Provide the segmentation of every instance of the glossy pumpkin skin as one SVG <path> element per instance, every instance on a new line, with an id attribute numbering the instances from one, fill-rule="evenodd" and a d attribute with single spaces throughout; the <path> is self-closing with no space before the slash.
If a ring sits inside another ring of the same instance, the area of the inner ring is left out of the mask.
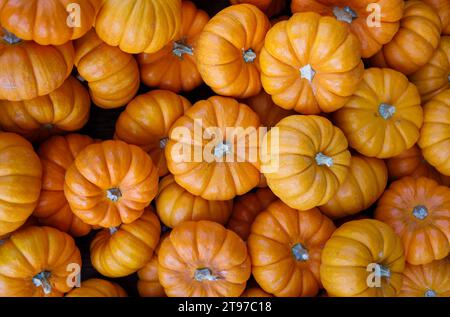
<path id="1" fill-rule="evenodd" d="M 161 89 L 166 89 L 174 92 L 187 91 L 191 91 L 202 83 L 202 79 L 200 74 L 197 69 L 196 61 L 195 57 L 198 38 L 204 27 L 209 20 L 208 14 L 202 10 L 198 9 L 195 4 L 189 1 L 182 1 L 182 26 L 180 32 L 176 38 L 162 49 L 152 54 L 141 53 L 137 58 L 140 68 L 142 82 L 149 87 L 157 87 Z"/>
<path id="2" fill-rule="evenodd" d="M 279 106 L 288 110 L 292 109 L 303 114 L 318 114 L 322 112 L 332 112 L 342 107 L 354 92 L 362 78 L 364 68 L 361 60 L 360 45 L 356 36 L 352 34 L 347 26 L 331 17 L 323 17 L 316 13 L 295 13 L 289 20 L 276 23 L 267 34 L 260 58 L 261 70 L 261 80 L 265 91 L 272 96 L 274 102 Z"/>
<path id="3" fill-rule="evenodd" d="M 446 0 L 420 0 L 423 2 L 427 4 L 432 7 L 439 16 L 441 20 L 442 28 L 442 34 L 446 35 L 450 35 L 450 3 Z"/>
<path id="4" fill-rule="evenodd" d="M 90 232 L 91 226 L 85 223 L 72 212 L 68 203 L 64 195 L 64 182 L 66 170 L 70 167 L 77 155 L 87 146 L 94 142 L 90 137 L 77 134 L 72 134 L 65 136 L 55 136 L 40 145 L 38 152 L 39 157 L 41 161 L 43 171 L 42 182 L 42 190 L 40 195 L 38 204 L 34 210 L 33 215 L 38 218 L 41 224 L 54 227 L 75 237 L 86 235 Z"/>
<path id="5" fill-rule="evenodd" d="M 388 175 L 386 166 L 383 160 L 361 156 L 352 156 L 351 160 L 349 173 L 345 180 L 331 200 L 319 207 L 321 212 L 333 219 L 339 218 L 356 214 L 370 207 L 383 193 L 387 184 Z"/>
<path id="6" fill-rule="evenodd" d="M 241 4 L 245 3 L 254 5 L 264 12 L 266 15 L 270 17 L 279 13 L 283 10 L 286 4 L 286 0 L 230 0 L 231 4 Z"/>
<path id="7" fill-rule="evenodd" d="M 403 273 L 403 284 L 401 292 L 399 296 L 406 297 L 450 297 L 450 259 L 448 258 L 441 260 L 432 262 L 428 264 L 414 266 L 416 265 L 407 264 L 404 272 Z"/>
<path id="8" fill-rule="evenodd" d="M 47 139 L 52 134 L 67 131 L 73 131 L 81 129 L 88 122 L 90 107 L 90 100 L 89 95 L 85 88 L 74 77 L 69 77 L 61 87 L 47 95 L 24 101 L 12 101 L 0 100 L 0 125 L 4 131 L 14 132 L 34 141 Z"/>
<path id="9" fill-rule="evenodd" d="M 161 230 L 159 220 L 151 210 L 147 209 L 140 218 L 129 224 L 123 224 L 119 227 L 106 229 L 101 230 L 95 237 L 90 246 L 91 262 L 95 269 L 103 275 L 109 277 L 121 277 L 129 275 L 144 267 L 151 259 L 155 249 L 159 242 Z"/>
<path id="10" fill-rule="evenodd" d="M 403 247 L 400 239 L 389 226 L 377 220 L 371 219 L 365 219 L 347 222 L 340 226 L 326 243 L 322 252 L 320 274 L 322 283 L 329 296 L 346 297 L 356 296 L 361 297 L 393 297 L 399 294 L 402 283 L 402 275 L 405 265 L 405 258 L 403 254 Z M 368 267 L 369 264 L 378 264 L 379 270 Z M 373 286 L 369 286 L 368 280 L 375 282 Z M 379 286 L 375 285 L 379 276 Z"/>
<path id="11" fill-rule="evenodd" d="M 235 199 L 232 214 L 227 226 L 227 228 L 235 232 L 245 241 L 246 241 L 250 233 L 252 224 L 257 216 L 267 208 L 270 204 L 278 199 L 269 188 L 262 188 L 254 192 L 248 193 Z"/>
<path id="12" fill-rule="evenodd" d="M 181 0 L 104 0 L 96 18 L 95 27 L 101 39 L 111 46 L 117 46 L 123 51 L 131 54 L 146 53 L 154 53 L 161 49 L 176 37 L 181 27 Z"/>
<path id="13" fill-rule="evenodd" d="M 66 43 L 71 40 L 79 38 L 89 31 L 93 25 L 97 11 L 100 5 L 102 0 L 76 0 L 72 1 L 60 0 L 36 0 L 26 1 L 0 0 L 0 24 L 11 32 L 25 40 L 31 40 L 41 45 L 61 45 Z M 70 13 L 78 13 L 69 4 L 77 5 L 79 9 L 79 25 L 75 27 L 71 27 L 68 23 L 68 17 Z"/>
<path id="14" fill-rule="evenodd" d="M 449 253 L 450 249 L 450 188 L 440 185 L 433 180 L 423 177 L 416 179 L 409 177 L 405 177 L 391 184 L 389 188 L 380 199 L 375 214 L 375 218 L 384 222 L 391 226 L 402 240 L 405 251 L 406 261 L 414 265 L 426 264 L 436 260 L 444 259 Z"/>
<path id="15" fill-rule="evenodd" d="M 437 95 L 424 106 L 424 124 L 420 132 L 420 138 L 418 144 L 422 150 L 424 158 L 441 173 L 447 176 L 450 176 L 450 96 L 450 89 L 448 89 Z"/>
<path id="16" fill-rule="evenodd" d="M 82 282 L 80 288 L 76 288 L 69 292 L 65 297 L 127 297 L 125 290 L 117 284 L 113 282 L 101 279 L 94 278 Z"/>
<path id="17" fill-rule="evenodd" d="M 335 17 L 340 21 L 348 24 L 353 34 L 357 36 L 361 44 L 362 57 L 366 58 L 370 57 L 379 51 L 383 45 L 390 42 L 399 28 L 400 24 L 399 22 L 402 17 L 404 8 L 404 4 L 403 0 L 378 0 L 376 1 L 370 0 L 293 0 L 291 6 L 292 13 L 313 11 L 323 15 Z M 380 10 L 380 26 L 369 26 L 368 21 L 374 22 L 373 15 L 377 12 L 369 6 L 377 5 Z M 352 15 L 344 11 L 345 8 L 350 8 L 352 13 L 357 17 L 352 17 Z"/>
<path id="18" fill-rule="evenodd" d="M 240 296 L 243 297 L 249 298 L 264 297 L 272 297 L 274 296 L 268 293 L 267 293 L 259 287 L 252 287 L 254 288 L 249 288 Z"/>
<path id="19" fill-rule="evenodd" d="M 81 258 L 80 253 L 73 239 L 69 235 L 51 227 L 37 227 L 33 226 L 16 232 L 7 240 L 3 244 L 0 248 L 0 296 L 5 297 L 54 297 L 61 296 L 72 288 L 67 282 L 73 272 L 69 265 L 79 265 L 81 268 Z M 38 283 L 40 278 L 42 284 Z M 42 277 L 43 273 L 47 276 Z"/>
<path id="20" fill-rule="evenodd" d="M 308 297 L 316 295 L 321 287 L 319 271 L 321 252 L 323 246 L 335 229 L 334 224 L 316 208 L 311 210 L 299 211 L 291 208 L 278 200 L 257 216 L 251 228 L 251 232 L 248 238 L 248 246 L 252 264 L 252 273 L 256 280 L 263 290 L 278 297 Z"/>
<path id="21" fill-rule="evenodd" d="M 144 150 L 149 153 L 154 163 L 158 169 L 159 176 L 165 176 L 168 172 L 166 160 L 164 153 L 170 128 L 178 118 L 180 118 L 191 105 L 187 99 L 172 92 L 164 90 L 155 90 L 138 96 L 129 103 L 125 109 L 120 115 L 116 123 L 115 134 L 115 138 L 140 147 Z"/>
<path id="22" fill-rule="evenodd" d="M 72 164 L 68 169 L 65 176 L 64 193 L 71 209 L 84 223 L 108 228 L 118 226 L 122 223 L 128 224 L 133 222 L 143 214 L 144 210 L 157 194 L 158 173 L 150 158 L 143 150 L 136 146 L 127 144 L 121 141 L 104 141 L 104 142 L 92 144 L 83 149 L 77 156 Z"/>
<path id="23" fill-rule="evenodd" d="M 360 153 L 369 157 L 388 158 L 398 155 L 415 144 L 419 137 L 419 131 L 423 122 L 423 112 L 420 97 L 417 89 L 402 73 L 386 68 L 372 68 L 365 70 L 363 82 L 345 106 L 333 114 L 335 124 L 342 129 L 352 147 Z"/>
<path id="24" fill-rule="evenodd" d="M 295 115 L 283 119 L 276 125 L 278 132 L 274 134 L 274 128 L 265 135 L 262 144 L 262 149 L 261 166 L 269 187 L 281 200 L 292 208 L 303 210 L 307 210 L 326 203 L 334 196 L 340 186 L 348 175 L 351 156 L 348 150 L 348 143 L 342 131 L 333 125 L 328 119 L 318 116 Z M 274 143 L 278 138 L 279 146 Z"/>
<path id="25" fill-rule="evenodd" d="M 42 169 L 39 158 L 34 151 L 30 143 L 23 138 L 16 134 L 0 132 L 0 169 L 1 173 L 0 180 L 0 237 L 15 230 L 25 223 L 27 219 L 32 213 L 38 202 L 41 187 Z"/>
<path id="26" fill-rule="evenodd" d="M 96 105 L 102 108 L 115 108 L 123 106 L 133 99 L 139 88 L 140 81 L 139 68 L 137 63 L 133 56 L 122 51 L 116 47 L 109 46 L 98 37 L 95 30 L 91 30 L 84 36 L 74 42 L 75 52 L 75 65 L 79 74 L 83 81 L 88 81 L 89 90 L 92 100 Z"/>
<path id="27" fill-rule="evenodd" d="M 214 96 L 206 100 L 200 101 L 186 111 L 185 115 L 179 118 L 173 125 L 169 134 L 169 139 L 165 151 L 169 171 L 173 174 L 177 183 L 191 193 L 208 200 L 231 200 L 237 195 L 243 195 L 259 184 L 260 178 L 258 155 L 258 133 L 257 128 L 261 125 L 258 116 L 247 106 L 231 98 Z M 194 129 L 206 137 L 201 145 L 194 139 Z M 216 137 L 207 138 L 207 132 L 217 128 L 220 129 L 222 136 L 218 132 Z M 231 134 L 225 134 L 227 128 L 234 128 Z M 248 133 L 238 132 L 241 127 L 245 130 L 249 128 Z M 195 157 L 195 152 L 201 153 L 200 157 Z M 202 126 L 198 123 L 194 120 L 202 120 Z M 250 143 L 252 139 L 256 139 L 256 144 Z"/>
<path id="28" fill-rule="evenodd" d="M 216 223 L 208 221 L 200 221 L 196 222 L 186 222 L 176 227 L 162 243 L 158 255 L 158 274 L 160 282 L 169 297 L 239 297 L 243 292 L 251 273 L 251 266 L 245 243 L 233 232 Z"/>
<path id="29" fill-rule="evenodd" d="M 206 25 L 198 40 L 196 54 L 198 69 L 205 83 L 212 88 L 214 92 L 220 95 L 241 98 L 247 98 L 258 94 L 261 90 L 260 68 L 259 61 L 260 52 L 264 44 L 265 36 L 270 27 L 270 23 L 266 15 L 255 6 L 247 4 L 241 4 L 228 7 L 216 14 Z"/>
<path id="30" fill-rule="evenodd" d="M 405 1 L 405 7 L 404 14 L 400 22 L 400 28 L 391 41 L 384 46 L 371 60 L 372 65 L 378 67 L 385 67 L 394 69 L 406 75 L 411 75 L 427 63 L 432 57 L 440 42 L 441 22 L 437 13 L 429 6 L 422 1 L 414 0 Z"/>
<path id="31" fill-rule="evenodd" d="M 42 46 L 34 42 L 28 41 L 23 41 L 11 34 L 6 33 L 4 29 L 0 28 L 0 65 L 2 65 L 0 72 L 0 100 L 5 100 L 16 101 L 27 100 L 46 95 L 61 86 L 70 74 L 72 70 L 74 62 L 74 49 L 71 41 L 61 46 Z"/>

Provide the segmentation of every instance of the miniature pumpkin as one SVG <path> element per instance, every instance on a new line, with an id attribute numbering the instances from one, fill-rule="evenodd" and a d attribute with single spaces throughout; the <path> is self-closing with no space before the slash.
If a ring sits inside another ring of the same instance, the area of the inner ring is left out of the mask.
<path id="1" fill-rule="evenodd" d="M 346 25 L 330 17 L 322 17 L 316 13 L 295 13 L 289 20 L 276 23 L 267 34 L 265 43 L 260 58 L 262 84 L 266 92 L 271 95 L 275 104 L 288 110 L 292 109 L 303 114 L 318 114 L 322 112 L 332 112 L 342 107 L 348 100 L 357 88 L 362 78 L 364 69 L 360 53 L 360 45 L 356 36 L 352 34 Z"/>
<path id="2" fill-rule="evenodd" d="M 245 3 L 254 5 L 264 12 L 268 16 L 270 17 L 276 15 L 281 12 L 284 8 L 286 4 L 286 0 L 231 0 L 232 5 L 233 4 L 240 4 Z"/>
<path id="3" fill-rule="evenodd" d="M 259 287 L 252 287 L 254 288 L 249 288 L 240 296 L 243 297 L 249 298 L 264 297 L 272 297 L 274 296 L 264 291 Z"/>
<path id="4" fill-rule="evenodd" d="M 405 265 L 405 259 L 403 253 L 403 247 L 400 239 L 389 226 L 377 220 L 371 219 L 365 219 L 347 222 L 340 226 L 326 243 L 322 252 L 320 272 L 321 281 L 329 296 L 348 297 L 352 296 L 365 297 L 390 297 L 399 295 L 402 283 L 402 275 Z"/>
<path id="5" fill-rule="evenodd" d="M 406 261 L 414 265 L 426 264 L 436 260 L 444 259 L 450 252 L 450 188 L 439 184 L 433 180 L 423 177 L 415 179 L 411 177 L 406 177 L 392 183 L 379 200 L 375 214 L 375 218 L 384 222 L 391 226 L 402 239 L 405 251 Z"/>
<path id="6" fill-rule="evenodd" d="M 212 88 L 214 92 L 220 95 L 244 98 L 256 95 L 261 91 L 261 83 L 259 67 L 259 55 L 264 43 L 265 36 L 270 27 L 269 21 L 266 15 L 255 6 L 247 4 L 240 4 L 228 7 L 216 14 L 206 25 L 197 42 L 196 55 L 198 69 L 205 83 Z"/>
<path id="7" fill-rule="evenodd" d="M 438 14 L 441 20 L 442 28 L 442 33 L 445 35 L 450 35 L 450 3 L 446 0 L 423 0 L 421 1 L 425 3 L 432 7 Z"/>
<path id="8" fill-rule="evenodd" d="M 125 290 L 117 284 L 113 282 L 101 279 L 94 278 L 85 281 L 81 283 L 81 286 L 70 291 L 65 297 L 127 297 Z"/>
<path id="9" fill-rule="evenodd" d="M 79 152 L 71 166 L 66 170 L 64 189 L 65 195 L 71 209 L 82 221 L 88 224 L 109 228 L 118 226 L 122 223 L 131 223 L 141 216 L 145 208 L 157 194 L 158 178 L 157 171 L 150 158 L 143 150 L 136 146 L 127 144 L 121 141 L 105 141 L 90 145 Z"/>
<path id="10" fill-rule="evenodd" d="M 81 258 L 80 253 L 72 237 L 56 229 L 49 227 L 38 227 L 32 226 L 14 233 L 0 247 L 0 296 L 5 297 L 52 297 L 61 296 L 73 287 L 68 282 L 75 267 L 81 268 Z"/>
<path id="11" fill-rule="evenodd" d="M 256 280 L 263 290 L 278 297 L 307 297 L 317 295 L 321 286 L 319 272 L 321 252 L 324 244 L 329 238 L 335 229 L 333 222 L 316 209 L 300 211 L 292 209 L 280 201 L 270 204 L 268 208 L 257 216 L 251 228 L 251 232 L 248 238 L 248 246 L 252 264 L 252 273 Z"/>
<path id="12" fill-rule="evenodd" d="M 342 129 L 349 142 L 350 146 L 362 154 L 369 157 L 388 158 L 398 155 L 415 144 L 419 137 L 419 131 L 423 122 L 423 112 L 420 97 L 417 89 L 402 73 L 386 68 L 372 68 L 365 70 L 363 81 L 346 105 L 335 113 L 333 117 L 335 124 Z"/>
<path id="13" fill-rule="evenodd" d="M 93 101 L 96 105 L 102 108 L 113 108 L 120 107 L 128 103 L 134 97 L 138 90 L 140 82 L 138 65 L 133 56 L 122 51 L 118 48 L 110 46 L 103 42 L 97 35 L 93 29 L 84 36 L 74 42 L 75 52 L 75 65 L 79 74 L 79 80 L 88 81 L 89 91 Z"/>
<path id="14" fill-rule="evenodd" d="M 236 297 L 242 294 L 251 273 L 251 266 L 245 243 L 233 232 L 226 229 L 220 224 L 208 221 L 189 221 L 181 224 L 172 230 L 169 236 L 162 242 L 158 256 L 158 272 L 159 280 L 166 293 L 170 297 Z"/>
<path id="15" fill-rule="evenodd" d="M 169 91 L 160 90 L 156 90 L 136 97 L 131 101 L 120 115 L 116 123 L 115 137 L 128 143 L 136 145 L 148 152 L 157 168 L 160 177 L 166 175 L 168 172 L 164 151 L 168 140 L 169 130 L 174 123 L 191 105 L 189 101 L 183 97 Z"/>

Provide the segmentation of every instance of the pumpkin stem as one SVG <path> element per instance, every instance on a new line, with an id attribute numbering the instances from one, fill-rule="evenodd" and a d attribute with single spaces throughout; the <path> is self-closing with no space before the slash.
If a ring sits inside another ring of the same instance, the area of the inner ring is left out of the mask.
<path id="1" fill-rule="evenodd" d="M 167 145 L 169 138 L 167 137 L 160 139 L 159 145 L 160 149 L 164 149 Z"/>
<path id="2" fill-rule="evenodd" d="M 122 196 L 122 194 L 119 188 L 110 188 L 112 189 L 108 189 L 106 193 L 107 198 L 114 202 L 117 202 Z"/>
<path id="3" fill-rule="evenodd" d="M 449 73 L 447 79 L 450 84 L 450 75 Z"/>
<path id="4" fill-rule="evenodd" d="M 220 277 L 212 274 L 211 270 L 208 268 L 198 268 L 200 269 L 196 269 L 194 276 L 195 280 L 201 282 L 206 280 L 207 281 L 216 281 L 220 279 Z"/>
<path id="5" fill-rule="evenodd" d="M 425 206 L 421 205 L 418 205 L 414 207 L 412 213 L 416 218 L 422 220 L 426 218 L 428 214 L 428 210 Z"/>
<path id="6" fill-rule="evenodd" d="M 328 156 L 323 154 L 324 153 L 319 152 L 316 156 L 315 158 L 317 165 L 322 166 L 322 165 L 326 165 L 328 167 L 332 167 L 334 163 L 333 158 L 332 158 Z"/>
<path id="7" fill-rule="evenodd" d="M 244 61 L 247 63 L 253 63 L 257 56 L 257 54 L 251 49 L 249 49 L 245 51 L 244 50 L 243 55 Z"/>
<path id="8" fill-rule="evenodd" d="M 389 278 L 391 276 L 389 268 L 384 266 L 378 263 L 375 272 L 376 276 L 379 277 L 384 277 Z"/>
<path id="9" fill-rule="evenodd" d="M 194 55 L 194 51 L 192 47 L 186 44 L 185 43 L 182 39 L 181 41 L 175 41 L 173 45 L 173 48 L 172 53 L 176 56 L 182 60 L 183 60 L 183 55 L 186 54 L 193 56 Z"/>
<path id="10" fill-rule="evenodd" d="M 313 68 L 312 68 L 310 64 L 308 64 L 300 68 L 300 74 L 302 79 L 306 79 L 311 83 L 314 78 L 316 73 Z"/>
<path id="11" fill-rule="evenodd" d="M 34 276 L 32 279 L 33 284 L 37 287 L 43 286 L 42 287 L 45 295 L 51 294 L 50 293 L 52 292 L 52 288 L 50 283 L 49 280 L 51 273 L 47 271 L 43 271 Z"/>
<path id="12" fill-rule="evenodd" d="M 110 235 L 112 235 L 116 233 L 118 230 L 119 232 L 120 226 L 116 226 L 118 227 L 110 227 L 109 229 Z"/>
<path id="13" fill-rule="evenodd" d="M 3 29 L 3 40 L 7 43 L 11 45 L 17 44 L 23 41 L 19 38 L 14 34 L 10 32 L 4 28 Z"/>
<path id="14" fill-rule="evenodd" d="M 436 297 L 437 295 L 435 291 L 431 289 L 428 289 L 424 294 L 425 297 Z"/>
<path id="15" fill-rule="evenodd" d="M 389 119 L 395 114 L 396 110 L 395 106 L 388 104 L 384 103 L 380 103 L 378 111 L 379 113 L 383 119 L 387 120 Z"/>
<path id="16" fill-rule="evenodd" d="M 54 125 L 50 123 L 48 123 L 41 126 L 42 131 L 43 130 L 52 130 L 54 127 Z"/>
<path id="17" fill-rule="evenodd" d="M 218 158 L 220 158 L 226 155 L 231 153 L 231 145 L 225 142 L 222 142 L 215 146 L 214 151 L 214 156 Z"/>
<path id="18" fill-rule="evenodd" d="M 86 78 L 85 80 L 78 72 L 75 76 L 79 81 L 83 83 L 86 82 Z"/>
<path id="19" fill-rule="evenodd" d="M 296 260 L 299 261 L 303 262 L 309 260 L 309 255 L 307 250 L 304 246 L 299 243 L 296 243 L 291 249 L 291 251 Z"/>
<path id="20" fill-rule="evenodd" d="M 336 6 L 336 7 L 333 8 L 333 13 L 335 16 L 337 20 L 349 23 L 350 24 L 358 17 L 356 12 L 350 7 L 348 6 L 343 7 L 345 8 L 340 8 Z"/>

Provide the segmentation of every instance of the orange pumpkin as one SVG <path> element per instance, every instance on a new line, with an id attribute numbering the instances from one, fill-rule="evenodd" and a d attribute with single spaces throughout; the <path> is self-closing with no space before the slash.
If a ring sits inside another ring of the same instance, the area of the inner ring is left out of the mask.
<path id="1" fill-rule="evenodd" d="M 398 31 L 389 43 L 385 44 L 383 47 L 371 60 L 373 66 L 391 68 L 401 72 L 406 75 L 411 75 L 427 63 L 432 57 L 440 42 L 441 22 L 439 17 L 430 6 L 421 1 L 415 0 L 405 1 L 405 8 L 403 16 L 400 22 L 400 27 Z"/>
<path id="2" fill-rule="evenodd" d="M 154 163 L 158 169 L 159 176 L 165 176 L 168 172 L 166 160 L 164 154 L 164 150 L 166 146 L 169 134 L 169 130 L 174 123 L 191 105 L 189 101 L 183 97 L 169 91 L 157 90 L 138 96 L 129 103 L 116 122 L 115 138 L 139 146 L 149 153 Z"/>
<path id="3" fill-rule="evenodd" d="M 440 18 L 442 26 L 442 33 L 446 35 L 450 35 L 450 2 L 447 1 L 449 0 L 423 0 L 421 1 L 425 3 L 432 7 L 438 14 Z"/>
<path id="4" fill-rule="evenodd" d="M 81 269 L 81 258 L 80 253 L 73 239 L 69 235 L 51 227 L 36 227 L 32 226 L 14 233 L 0 247 L 0 296 L 5 297 L 52 297 L 61 296 L 74 287 L 68 282 L 75 269 Z"/>
<path id="5" fill-rule="evenodd" d="M 423 177 L 415 179 L 411 177 L 405 177 L 391 184 L 380 199 L 375 214 L 375 218 L 389 224 L 402 239 L 405 251 L 406 261 L 414 265 L 426 264 L 446 257 L 450 251 L 450 188 L 439 184 L 433 180 Z"/>
<path id="6" fill-rule="evenodd" d="M 264 12 L 268 16 L 270 17 L 276 15 L 281 12 L 284 8 L 286 4 L 286 0 L 231 0 L 230 2 L 233 4 L 240 4 L 245 3 L 254 5 Z"/>
<path id="7" fill-rule="evenodd" d="M 163 49 L 151 54 L 140 54 L 138 57 L 142 82 L 147 86 L 170 90 L 175 92 L 186 91 L 191 91 L 202 83 L 202 79 L 197 69 L 195 57 L 198 37 L 209 19 L 208 14 L 202 10 L 198 9 L 195 4 L 189 1 L 183 1 L 182 6 L 182 26 L 179 34 L 174 41 L 166 45 Z"/>
<path id="8" fill-rule="evenodd" d="M 364 68 L 361 59 L 359 42 L 356 36 L 351 33 L 346 25 L 330 17 L 322 17 L 316 13 L 296 13 L 289 20 L 276 23 L 267 34 L 265 43 L 260 58 L 262 83 L 266 92 L 271 95 L 275 104 L 286 109 L 291 109 L 304 114 L 318 114 L 322 112 L 332 112 L 342 107 L 354 92 L 362 78 Z"/>
<path id="9" fill-rule="evenodd" d="M 24 101 L 0 101 L 0 125 L 3 130 L 17 133 L 31 140 L 45 140 L 49 135 L 66 131 L 73 131 L 81 129 L 86 123 L 89 117 L 90 103 L 89 95 L 85 88 L 73 77 L 69 77 L 61 87 L 47 95 Z"/>
<path id="10" fill-rule="evenodd" d="M 38 202 L 41 186 L 42 168 L 39 159 L 30 143 L 23 138 L 16 134 L 0 132 L 0 231 L 0 236 L 4 235 L 15 230 L 25 223 L 27 219 L 32 213 Z"/>
<path id="11" fill-rule="evenodd" d="M 419 131 L 423 122 L 423 112 L 419 93 L 415 85 L 411 84 L 403 74 L 387 68 L 372 68 L 365 70 L 363 81 L 346 105 L 335 113 L 333 117 L 335 124 L 342 129 L 352 147 L 360 153 L 369 157 L 388 158 L 398 155 L 415 144 L 419 137 Z"/>
<path id="12" fill-rule="evenodd" d="M 348 297 L 352 296 L 365 297 L 390 297 L 399 295 L 402 284 L 402 275 L 405 265 L 405 261 L 402 244 L 400 239 L 389 226 L 377 220 L 371 219 L 363 219 L 345 223 L 337 229 L 326 243 L 322 252 L 320 272 L 321 281 L 329 296 Z"/>
<path id="13" fill-rule="evenodd" d="M 109 277 L 121 277 L 129 275 L 144 267 L 151 259 L 154 251 L 159 242 L 161 230 L 159 221 L 155 214 L 150 210 L 146 210 L 141 217 L 129 224 L 123 224 L 119 226 L 101 230 L 95 237 L 90 246 L 90 250 L 91 262 L 95 269 L 103 275 Z"/>
<path id="14" fill-rule="evenodd" d="M 228 7 L 216 14 L 206 25 L 197 42 L 196 56 L 198 69 L 205 83 L 212 88 L 214 92 L 220 95 L 244 98 L 256 95 L 261 91 L 261 83 L 259 67 L 259 55 L 264 43 L 265 36 L 270 27 L 270 23 L 266 15 L 255 6 L 247 4 L 240 4 Z"/>
<path id="15" fill-rule="evenodd" d="M 335 229 L 334 223 L 316 209 L 301 211 L 292 209 L 280 201 L 275 201 L 264 211 L 257 216 L 251 228 L 251 232 L 248 238 L 248 246 L 252 264 L 252 273 L 256 280 L 263 290 L 279 297 L 316 296 L 321 286 L 319 272 L 321 252 L 324 244 L 329 238 Z"/>
<path id="16" fill-rule="evenodd" d="M 82 282 L 80 287 L 74 289 L 64 296 L 66 297 L 127 297 L 125 290 L 119 285 L 113 282 L 100 279 L 94 278 Z"/>
<path id="17" fill-rule="evenodd" d="M 64 180 L 66 171 L 73 162 L 78 153 L 86 147 L 94 142 L 90 137 L 77 134 L 72 134 L 65 136 L 55 136 L 46 141 L 39 148 L 38 153 L 41 160 L 43 170 L 42 183 L 42 189 L 37 207 L 32 214 L 38 218 L 41 224 L 54 227 L 62 231 L 67 232 L 76 237 L 85 235 L 89 233 L 91 229 L 90 225 L 86 224 L 72 212 L 64 195 Z"/>
<path id="18" fill-rule="evenodd" d="M 0 66 L 0 100 L 4 99 L 12 101 L 18 101 L 31 99 L 48 94 L 62 85 L 71 72 L 74 64 L 74 49 L 71 41 L 61 46 L 41 46 L 34 42 L 22 40 L 6 30 L 0 27 Z"/>
<path id="19" fill-rule="evenodd" d="M 243 297 L 249 298 L 262 297 L 272 297 L 274 296 L 264 291 L 259 287 L 252 287 L 254 288 L 249 288 L 240 296 Z"/>
<path id="20" fill-rule="evenodd" d="M 105 43 L 99 38 L 93 29 L 84 36 L 74 42 L 75 52 L 75 65 L 79 74 L 79 79 L 88 82 L 89 90 L 92 99 L 95 104 L 102 108 L 115 108 L 120 107 L 128 103 L 134 97 L 138 90 L 140 82 L 138 65 L 133 56 L 122 51 L 118 48 L 110 46 Z"/>
<path id="21" fill-rule="evenodd" d="M 65 195 L 71 209 L 82 221 L 88 224 L 109 228 L 118 226 L 122 223 L 131 223 L 141 216 L 145 208 L 157 194 L 158 178 L 157 171 L 150 158 L 143 150 L 136 146 L 127 144 L 121 141 L 106 141 L 90 145 L 79 152 L 71 166 L 66 170 L 64 189 Z"/>

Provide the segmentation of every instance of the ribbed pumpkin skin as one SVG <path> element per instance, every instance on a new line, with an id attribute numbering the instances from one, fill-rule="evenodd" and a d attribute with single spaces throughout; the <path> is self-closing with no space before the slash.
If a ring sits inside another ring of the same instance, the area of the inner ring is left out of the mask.
<path id="1" fill-rule="evenodd" d="M 450 3 L 446 0 L 420 0 L 423 2 L 427 4 L 432 7 L 439 16 L 441 20 L 442 26 L 442 33 L 445 35 L 450 35 Z"/>
<path id="2" fill-rule="evenodd" d="M 81 288 L 76 288 L 69 292 L 65 297 L 128 297 L 124 289 L 116 283 L 100 279 L 94 278 L 85 281 L 81 283 Z"/>
<path id="3" fill-rule="evenodd" d="M 426 264 L 446 257 L 450 251 L 450 188 L 439 184 L 433 180 L 423 177 L 415 179 L 410 177 L 405 177 L 391 184 L 379 200 L 375 214 L 375 218 L 384 222 L 391 226 L 402 240 L 404 246 L 406 261 L 414 265 Z"/>
<path id="4" fill-rule="evenodd" d="M 403 247 L 400 239 L 389 226 L 377 220 L 369 219 L 364 219 L 347 222 L 340 226 L 326 243 L 322 252 L 320 272 L 321 281 L 329 296 L 346 297 L 356 296 L 361 297 L 390 297 L 397 296 L 401 290 L 402 280 L 402 275 L 405 265 L 405 259 L 403 253 Z M 389 279 L 381 275 L 380 282 L 380 287 L 370 287 L 367 282 L 370 274 L 377 273 L 368 271 L 368 265 L 373 263 L 378 264 L 389 270 Z"/>
<path id="5" fill-rule="evenodd" d="M 240 296 L 243 297 L 249 298 L 264 297 L 272 297 L 274 296 L 264 291 L 259 287 L 252 287 L 254 288 L 249 288 Z"/>
<path id="6" fill-rule="evenodd" d="M 269 17 L 276 15 L 282 11 L 286 4 L 286 0 L 230 0 L 231 4 L 240 4 L 245 3 L 254 5 L 264 12 Z"/>

